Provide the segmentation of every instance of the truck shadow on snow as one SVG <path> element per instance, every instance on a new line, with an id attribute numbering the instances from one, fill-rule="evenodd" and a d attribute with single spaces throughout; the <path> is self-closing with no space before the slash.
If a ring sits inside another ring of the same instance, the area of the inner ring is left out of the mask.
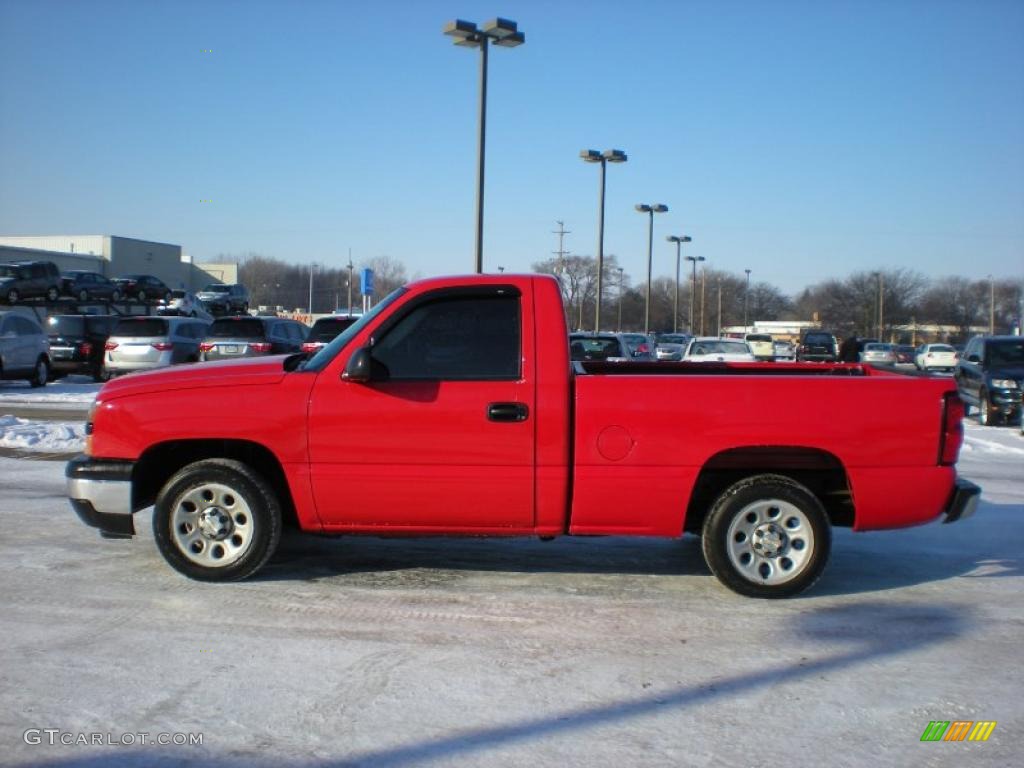
<path id="1" fill-rule="evenodd" d="M 491 751 L 520 747 L 527 750 L 535 742 L 549 745 L 558 738 L 577 745 L 600 729 L 624 729 L 641 719 L 669 716 L 696 718 L 701 707 L 720 705 L 760 691 L 781 691 L 788 685 L 799 684 L 898 657 L 906 658 L 966 636 L 975 623 L 969 610 L 922 603 L 896 605 L 871 600 L 841 606 L 812 608 L 793 616 L 789 640 L 795 649 L 793 661 L 768 665 L 752 656 L 749 671 L 731 675 L 715 675 L 711 669 L 703 679 L 685 685 L 665 686 L 643 695 L 586 706 L 557 708 L 527 719 L 476 727 L 470 722 L 427 739 L 403 741 L 400 731 L 384 737 L 396 743 L 373 750 L 334 758 L 283 757 L 270 745 L 253 746 L 250 750 L 227 747 L 221 755 L 213 738 L 200 747 L 185 747 L 156 750 L 119 749 L 84 757 L 23 762 L 22 765 L 86 768 L 135 765 L 164 766 L 192 763 L 224 768 L 262 764 L 266 765 L 393 768 L 475 759 L 486 765 Z"/>
<path id="2" fill-rule="evenodd" d="M 711 576 L 704 562 L 699 538 L 690 535 L 678 540 L 617 537 L 597 538 L 564 537 L 548 542 L 531 539 L 468 538 L 407 538 L 349 537 L 327 538 L 287 533 L 275 558 L 253 581 L 315 581 L 342 577 L 354 585 L 407 587 L 412 583 L 433 584 L 455 581 L 472 572 L 544 574 L 612 574 L 658 576 Z M 876 592 L 947 580 L 955 577 L 990 578 L 1020 575 L 1024 570 L 1020 554 L 1024 549 L 1024 533 L 1016 521 L 1024 511 L 1020 505 L 982 503 L 976 517 L 947 527 L 938 523 L 906 530 L 857 533 L 842 528 L 834 531 L 832 558 L 820 582 L 805 594 L 809 597 Z M 603 580 L 586 584 L 587 591 L 615 588 Z"/>

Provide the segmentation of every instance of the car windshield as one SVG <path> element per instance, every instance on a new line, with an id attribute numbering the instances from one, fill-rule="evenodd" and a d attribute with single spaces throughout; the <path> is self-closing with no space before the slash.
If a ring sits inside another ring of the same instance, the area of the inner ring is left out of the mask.
<path id="1" fill-rule="evenodd" d="M 658 343 L 677 344 L 685 344 L 688 340 L 689 336 L 678 334 L 660 334 L 656 337 Z"/>
<path id="2" fill-rule="evenodd" d="M 50 316 L 47 321 L 48 335 L 80 336 L 84 335 L 85 325 L 84 318 L 80 316 Z"/>
<path id="3" fill-rule="evenodd" d="M 749 350 L 747 346 L 744 342 L 724 340 L 708 340 L 694 343 L 689 354 L 694 355 L 723 354 L 749 354 Z"/>
<path id="4" fill-rule="evenodd" d="M 252 318 L 221 318 L 213 322 L 207 333 L 207 338 L 263 338 L 265 334 L 264 323 L 258 319 Z"/>
<path id="5" fill-rule="evenodd" d="M 870 343 L 865 345 L 865 351 L 885 352 L 892 350 L 892 345 L 885 343 Z"/>
<path id="6" fill-rule="evenodd" d="M 987 348 L 988 361 L 989 365 L 1024 365 L 1024 339 L 1018 340 L 992 341 L 988 343 Z"/>
<path id="7" fill-rule="evenodd" d="M 571 360 L 603 360 L 615 357 L 624 357 L 621 344 L 616 337 L 577 337 L 570 340 L 570 354 Z"/>
<path id="8" fill-rule="evenodd" d="M 354 323 L 357 318 L 347 317 L 330 317 L 320 319 L 315 322 L 310 331 L 307 341 L 316 342 L 327 342 L 333 340 L 336 336 Z"/>
<path id="9" fill-rule="evenodd" d="M 206 286 L 203 290 L 203 292 L 212 293 L 229 293 L 230 289 L 227 285 L 221 284 L 211 284 Z"/>
<path id="10" fill-rule="evenodd" d="M 745 339 L 749 342 L 771 342 L 773 338 L 769 335 L 765 334 L 748 334 Z"/>
<path id="11" fill-rule="evenodd" d="M 832 345 L 832 337 L 826 334 L 807 334 L 805 338 L 805 344 L 812 345 Z"/>
<path id="12" fill-rule="evenodd" d="M 123 337 L 149 337 L 166 336 L 169 332 L 169 323 L 165 320 L 154 318 L 128 318 L 118 322 L 112 335 Z"/>
<path id="13" fill-rule="evenodd" d="M 931 346 L 930 344 L 929 351 L 933 352 L 952 353 L 956 353 L 952 346 L 940 344 L 936 344 Z"/>

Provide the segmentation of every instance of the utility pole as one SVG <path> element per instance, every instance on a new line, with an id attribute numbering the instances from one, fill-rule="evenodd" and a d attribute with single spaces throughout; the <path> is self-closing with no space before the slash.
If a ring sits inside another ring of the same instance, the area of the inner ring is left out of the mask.
<path id="1" fill-rule="evenodd" d="M 348 272 L 348 315 L 352 317 L 352 309 L 353 275 L 354 267 L 351 254 L 351 248 L 349 248 L 349 257 L 347 266 Z"/>
<path id="2" fill-rule="evenodd" d="M 702 266 L 701 294 L 700 313 L 700 335 L 704 337 L 705 325 L 705 295 L 706 273 L 706 266 Z"/>
<path id="3" fill-rule="evenodd" d="M 717 336 L 721 338 L 721 325 L 722 303 L 722 290 L 721 277 L 718 278 L 718 290 L 717 313 Z"/>
<path id="4" fill-rule="evenodd" d="M 572 232 L 564 229 L 564 222 L 558 219 L 556 223 L 559 227 L 559 229 L 551 232 L 559 236 L 559 245 L 558 250 L 552 253 L 558 256 L 558 277 L 561 280 L 565 267 L 565 257 L 570 253 L 564 249 L 564 236 Z"/>
<path id="5" fill-rule="evenodd" d="M 995 331 L 994 314 L 994 279 L 992 275 L 988 276 L 990 284 L 990 290 L 989 335 L 994 335 Z"/>

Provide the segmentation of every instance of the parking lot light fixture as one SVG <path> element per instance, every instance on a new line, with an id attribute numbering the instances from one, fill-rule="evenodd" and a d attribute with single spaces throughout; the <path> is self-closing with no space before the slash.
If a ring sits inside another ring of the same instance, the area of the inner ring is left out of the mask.
<path id="1" fill-rule="evenodd" d="M 616 149 L 601 151 L 590 149 L 580 150 L 580 156 L 586 163 L 600 163 L 599 186 L 599 202 L 597 248 L 597 287 L 595 309 L 594 331 L 599 332 L 603 287 L 603 266 L 604 258 L 603 254 L 606 164 L 626 162 L 628 158 L 624 151 Z"/>
<path id="2" fill-rule="evenodd" d="M 475 270 L 477 274 L 483 273 L 483 225 L 485 158 L 487 80 L 489 42 L 501 47 L 515 47 L 525 42 L 525 35 L 518 30 L 516 22 L 501 18 L 496 18 L 484 24 L 479 29 L 475 23 L 459 19 L 447 23 L 443 30 L 444 34 L 452 37 L 455 45 L 466 47 L 478 47 L 481 52 L 479 86 L 478 149 L 478 167 L 477 176 L 476 209 Z"/>
<path id="3" fill-rule="evenodd" d="M 651 292 L 653 249 L 653 219 L 655 213 L 663 213 L 668 211 L 668 206 L 663 204 L 635 204 L 635 210 L 649 215 L 648 259 L 647 264 L 647 280 L 645 306 L 644 334 L 648 334 L 650 330 L 650 314 Z"/>
<path id="4" fill-rule="evenodd" d="M 699 256 L 686 256 L 686 260 L 692 262 L 692 269 L 690 291 L 689 322 L 689 333 L 694 336 L 694 316 L 695 294 L 695 286 L 696 268 L 697 262 L 701 262 L 705 261 L 705 257 Z"/>
<path id="5" fill-rule="evenodd" d="M 678 310 L 680 278 L 680 266 L 681 244 L 692 242 L 692 238 L 688 236 L 675 236 L 671 235 L 666 237 L 667 241 L 676 243 L 676 260 L 675 283 L 674 299 L 673 322 L 673 333 L 678 333 L 678 319 L 679 315 Z"/>

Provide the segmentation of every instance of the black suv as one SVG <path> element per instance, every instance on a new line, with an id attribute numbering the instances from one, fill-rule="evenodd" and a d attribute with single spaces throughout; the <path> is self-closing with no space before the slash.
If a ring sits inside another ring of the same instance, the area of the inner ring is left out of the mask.
<path id="1" fill-rule="evenodd" d="M 954 374 L 960 397 L 966 404 L 977 408 L 979 424 L 990 425 L 1001 419 L 1011 422 L 1020 415 L 1024 382 L 1024 336 L 979 336 L 970 340 L 956 366 Z"/>
<path id="2" fill-rule="evenodd" d="M 46 326 L 50 346 L 51 368 L 54 379 L 73 373 L 84 373 L 92 376 L 95 381 L 102 381 L 104 346 L 115 324 L 119 318 L 111 315 L 55 315 L 48 318 Z"/>
<path id="3" fill-rule="evenodd" d="M 249 293 L 243 284 L 223 284 L 217 283 L 208 285 L 198 292 L 196 297 L 211 314 L 247 314 L 249 309 Z"/>
<path id="4" fill-rule="evenodd" d="M 59 270 L 54 263 L 47 261 L 0 263 L 0 298 L 8 304 L 15 304 L 23 299 L 44 297 L 49 301 L 55 301 L 59 298 L 61 281 Z"/>
<path id="5" fill-rule="evenodd" d="M 838 355 L 836 337 L 828 331 L 814 330 L 805 330 L 802 335 L 796 354 L 796 361 L 801 362 L 836 362 Z"/>

